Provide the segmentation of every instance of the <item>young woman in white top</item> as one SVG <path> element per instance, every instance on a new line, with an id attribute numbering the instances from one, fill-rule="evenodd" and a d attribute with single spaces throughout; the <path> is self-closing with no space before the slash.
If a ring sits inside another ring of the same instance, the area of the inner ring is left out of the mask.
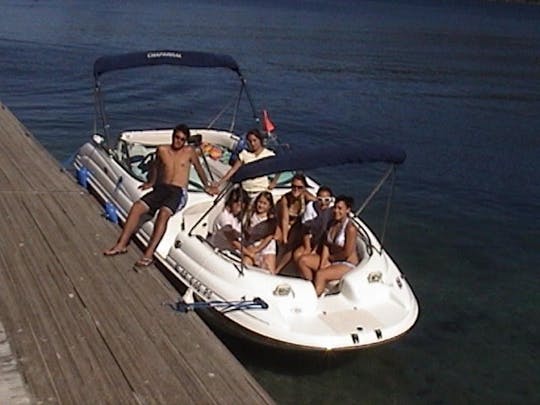
<path id="1" fill-rule="evenodd" d="M 222 249 L 233 249 L 233 244 L 231 243 L 240 237 L 242 229 L 241 223 L 242 215 L 249 203 L 249 198 L 246 192 L 240 187 L 233 188 L 227 197 L 223 211 L 218 215 L 214 221 L 211 234 L 209 240 L 213 246 Z"/>
<path id="2" fill-rule="evenodd" d="M 264 140 L 262 135 L 258 129 L 252 129 L 248 132 L 246 137 L 249 148 L 250 149 L 241 151 L 238 158 L 227 172 L 219 181 L 214 183 L 213 186 L 220 187 L 224 184 L 239 170 L 242 165 L 275 155 L 274 152 L 264 147 Z M 272 189 L 277 181 L 277 176 L 275 176 L 271 183 L 266 175 L 258 178 L 249 179 L 242 182 L 242 188 L 248 193 L 251 198 L 255 197 L 260 192 Z"/>
<path id="3" fill-rule="evenodd" d="M 274 239 L 274 235 L 276 227 L 276 221 L 274 213 L 274 207 L 273 198 L 270 192 L 264 191 L 259 194 L 253 202 L 253 212 L 249 218 L 244 228 L 244 234 L 241 241 L 232 242 L 237 250 L 241 251 L 244 264 L 253 265 L 266 269 L 275 274 L 276 270 L 276 243 Z"/>
<path id="4" fill-rule="evenodd" d="M 333 210 L 333 221 L 327 231 L 322 250 L 320 255 L 316 253 L 305 255 L 300 258 L 298 265 L 300 272 L 305 279 L 314 281 L 315 289 L 318 297 L 324 292 L 327 282 L 340 279 L 348 272 L 357 266 L 359 262 L 356 246 L 356 241 L 358 232 L 355 226 L 351 222 L 349 217 L 353 204 L 353 198 L 345 196 L 337 196 Z"/>

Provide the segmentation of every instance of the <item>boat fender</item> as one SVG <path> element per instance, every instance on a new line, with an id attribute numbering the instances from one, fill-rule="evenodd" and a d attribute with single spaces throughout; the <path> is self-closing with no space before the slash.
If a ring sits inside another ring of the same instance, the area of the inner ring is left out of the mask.
<path id="1" fill-rule="evenodd" d="M 76 176 L 78 184 L 82 186 L 83 188 L 88 189 L 88 182 L 90 174 L 89 170 L 84 166 L 81 166 L 77 171 Z"/>
<path id="2" fill-rule="evenodd" d="M 232 152 L 228 163 L 232 166 L 236 160 L 237 160 L 239 155 L 242 150 L 246 149 L 247 145 L 247 142 L 245 137 L 241 137 L 243 138 L 240 138 L 236 144 L 236 145 Z"/>
<path id="3" fill-rule="evenodd" d="M 195 302 L 193 294 L 194 292 L 193 288 L 190 285 L 182 297 L 183 302 L 187 304 L 192 304 Z"/>
<path id="4" fill-rule="evenodd" d="M 106 219 L 115 224 L 118 224 L 118 216 L 116 206 L 111 202 L 106 202 L 104 206 L 104 215 Z"/>

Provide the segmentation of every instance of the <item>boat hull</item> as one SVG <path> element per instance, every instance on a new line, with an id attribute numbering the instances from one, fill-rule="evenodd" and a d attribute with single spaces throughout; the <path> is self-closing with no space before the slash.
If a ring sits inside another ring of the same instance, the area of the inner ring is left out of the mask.
<path id="1" fill-rule="evenodd" d="M 418 316 L 418 305 L 412 290 L 391 258 L 379 244 L 376 237 L 366 225 L 357 218 L 355 220 L 370 241 L 371 255 L 365 253 L 361 265 L 346 275 L 341 283 L 338 293 L 317 298 L 312 283 L 297 277 L 273 275 L 261 269 L 242 266 L 235 257 L 218 252 L 204 239 L 211 226 L 211 217 L 197 225 L 197 221 L 212 204 L 213 199 L 204 193 L 191 190 L 185 209 L 170 218 L 166 233 L 156 251 L 155 257 L 172 276 L 188 289 L 184 297 L 187 301 L 233 301 L 260 298 L 268 304 L 268 309 L 242 309 L 231 311 L 215 309 L 202 311 L 201 316 L 229 333 L 269 346 L 302 351 L 343 351 L 360 349 L 394 340 L 408 331 L 414 324 Z M 84 167 L 89 173 L 88 188 L 104 202 L 111 202 L 116 206 L 120 220 L 124 220 L 133 202 L 144 194 L 138 188 L 142 181 L 130 173 L 117 157 L 95 142 L 89 142 L 82 147 L 76 157 L 75 166 L 78 171 Z M 148 218 L 135 235 L 144 246 L 148 240 L 153 228 L 152 219 Z M 223 144 L 231 145 L 232 134 L 223 133 Z M 220 143 L 219 136 L 214 136 L 212 142 Z"/>

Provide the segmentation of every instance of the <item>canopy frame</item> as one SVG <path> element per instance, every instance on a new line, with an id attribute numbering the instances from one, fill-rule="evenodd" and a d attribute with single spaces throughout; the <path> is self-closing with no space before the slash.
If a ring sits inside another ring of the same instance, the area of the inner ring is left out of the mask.
<path id="1" fill-rule="evenodd" d="M 247 83 L 236 61 L 229 55 L 190 51 L 162 50 L 151 50 L 103 56 L 96 60 L 93 67 L 95 108 L 94 133 L 98 133 L 98 127 L 104 129 L 102 135 L 104 139 L 101 145 L 112 155 L 112 149 L 119 140 L 119 136 L 115 140 L 114 144 L 111 143 L 110 125 L 107 117 L 101 80 L 102 75 L 113 71 L 167 65 L 188 68 L 214 68 L 230 70 L 237 76 L 240 82 L 240 90 L 233 98 L 234 102 L 230 103 L 233 107 L 231 123 L 229 127 L 231 133 L 234 129 L 243 94 L 245 96 L 250 107 L 253 118 L 256 124 L 261 124 L 255 106 L 247 87 Z M 224 109 L 219 112 L 218 116 L 211 121 L 211 125 L 222 115 L 229 106 L 228 104 Z"/>

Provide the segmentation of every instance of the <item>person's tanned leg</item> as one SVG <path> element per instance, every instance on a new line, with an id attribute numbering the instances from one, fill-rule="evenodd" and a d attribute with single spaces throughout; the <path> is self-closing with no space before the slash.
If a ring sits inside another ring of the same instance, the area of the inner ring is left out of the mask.
<path id="1" fill-rule="evenodd" d="M 154 225 L 153 233 L 152 234 L 148 245 L 143 257 L 148 259 L 152 258 L 153 255 L 157 246 L 161 240 L 165 232 L 168 220 L 172 216 L 172 212 L 167 208 L 161 208 L 158 213 L 158 215 Z"/>
<path id="2" fill-rule="evenodd" d="M 114 247 L 104 252 L 104 254 L 109 256 L 125 252 L 130 239 L 132 235 L 136 229 L 139 223 L 141 216 L 147 213 L 149 209 L 146 204 L 140 201 L 136 201 L 133 205 L 129 213 L 121 233 Z"/>
<path id="3" fill-rule="evenodd" d="M 320 263 L 320 256 L 316 254 L 308 254 L 302 256 L 299 260 L 298 265 L 298 269 L 300 273 L 303 278 L 310 281 L 313 280 L 314 274 Z"/>

